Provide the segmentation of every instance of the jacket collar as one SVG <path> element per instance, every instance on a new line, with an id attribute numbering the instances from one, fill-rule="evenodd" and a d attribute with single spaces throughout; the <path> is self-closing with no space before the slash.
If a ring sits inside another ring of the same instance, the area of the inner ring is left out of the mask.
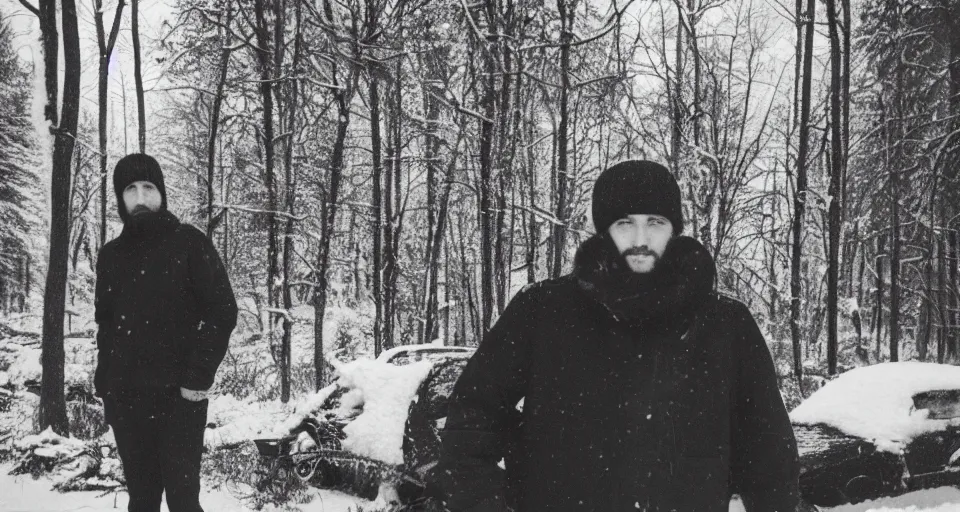
<path id="1" fill-rule="evenodd" d="M 677 321 L 687 325 L 699 307 L 713 290 L 716 272 L 714 259 L 702 244 L 693 238 L 683 236 L 672 238 L 654 271 L 648 274 L 638 274 L 630 271 L 612 240 L 605 234 L 597 234 L 583 242 L 577 252 L 574 262 L 574 275 L 581 290 L 608 310 L 616 320 L 636 324 L 655 324 L 664 321 Z"/>
<path id="2" fill-rule="evenodd" d="M 119 238 L 130 241 L 138 240 L 136 241 L 151 239 L 163 235 L 172 231 L 178 227 L 180 223 L 179 219 L 174 215 L 164 208 L 157 212 L 146 213 L 135 216 L 128 217 Z"/>

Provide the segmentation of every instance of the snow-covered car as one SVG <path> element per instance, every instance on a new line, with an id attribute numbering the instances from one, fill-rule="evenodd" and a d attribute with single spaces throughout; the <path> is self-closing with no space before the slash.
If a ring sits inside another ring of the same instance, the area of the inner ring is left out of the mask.
<path id="1" fill-rule="evenodd" d="M 289 435 L 256 440 L 257 448 L 270 464 L 288 464 L 300 479 L 320 487 L 342 489 L 367 499 L 376 499 L 387 504 L 392 501 L 408 504 L 417 500 L 423 494 L 426 475 L 438 460 L 440 443 L 439 433 L 445 421 L 447 400 L 474 349 L 436 350 L 455 347 L 415 346 L 396 350 L 374 361 L 364 360 L 337 364 L 338 382 L 318 392 L 300 412 L 289 418 L 283 429 Z"/>
<path id="2" fill-rule="evenodd" d="M 960 367 L 920 362 L 881 363 L 851 370 L 841 375 L 813 394 L 790 413 L 798 443 L 801 463 L 800 486 L 802 495 L 807 502 L 820 506 L 837 506 L 927 488 L 960 484 Z"/>

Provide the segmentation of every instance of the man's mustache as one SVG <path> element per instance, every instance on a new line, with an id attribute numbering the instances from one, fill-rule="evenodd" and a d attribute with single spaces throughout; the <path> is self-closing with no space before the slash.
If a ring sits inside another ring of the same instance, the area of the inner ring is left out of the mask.
<path id="1" fill-rule="evenodd" d="M 641 246 L 639 247 L 632 247 L 625 250 L 622 254 L 624 257 L 631 256 L 651 256 L 657 259 L 658 254 L 647 247 L 649 246 Z"/>
<path id="2" fill-rule="evenodd" d="M 149 208 L 143 205 L 138 205 L 132 210 L 131 215 L 137 215 L 143 213 L 149 213 L 153 211 L 149 209 Z"/>

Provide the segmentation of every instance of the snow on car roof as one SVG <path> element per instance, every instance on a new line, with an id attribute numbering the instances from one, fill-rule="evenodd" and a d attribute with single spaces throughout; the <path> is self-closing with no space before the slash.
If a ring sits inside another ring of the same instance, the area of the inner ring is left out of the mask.
<path id="1" fill-rule="evenodd" d="M 403 345 L 392 348 L 383 352 L 377 357 L 376 361 L 387 361 L 396 355 L 402 353 L 411 353 L 420 351 L 431 352 L 472 352 L 476 348 L 457 346 L 448 346 L 430 343 L 431 344 Z"/>
<path id="2" fill-rule="evenodd" d="M 923 433 L 940 430 L 946 426 L 960 424 L 960 419 L 956 418 L 947 420 L 929 419 L 927 409 L 915 410 L 913 400 L 915 394 L 933 390 L 960 389 L 960 367 L 931 363 L 911 362 L 879 363 L 878 364 L 854 369 L 842 374 L 809 397 L 790 413 L 791 420 L 797 424 L 825 424 L 836 428 L 847 434 L 871 440 L 881 449 L 894 450 L 901 444 Z"/>

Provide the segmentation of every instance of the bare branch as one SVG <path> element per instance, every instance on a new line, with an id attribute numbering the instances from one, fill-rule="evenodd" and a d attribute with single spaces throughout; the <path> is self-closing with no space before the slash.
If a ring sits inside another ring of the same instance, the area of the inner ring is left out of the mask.
<path id="1" fill-rule="evenodd" d="M 39 18 L 40 14 L 39 9 L 31 4 L 26 0 L 19 0 L 20 3 L 27 9 L 32 13 Z"/>

